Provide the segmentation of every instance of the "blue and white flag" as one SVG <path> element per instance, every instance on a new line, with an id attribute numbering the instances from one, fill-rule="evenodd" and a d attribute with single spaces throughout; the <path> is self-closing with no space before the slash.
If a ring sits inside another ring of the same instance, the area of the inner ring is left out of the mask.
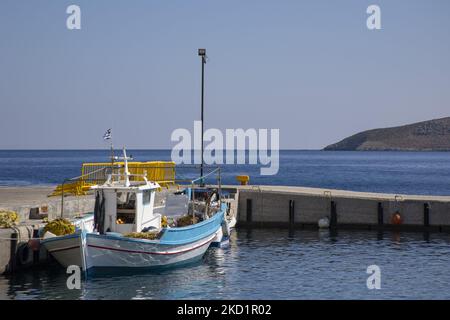
<path id="1" fill-rule="evenodd" d="M 110 129 L 112 128 L 108 129 L 105 133 L 103 137 L 104 140 L 108 140 L 112 138 L 112 129 Z"/>

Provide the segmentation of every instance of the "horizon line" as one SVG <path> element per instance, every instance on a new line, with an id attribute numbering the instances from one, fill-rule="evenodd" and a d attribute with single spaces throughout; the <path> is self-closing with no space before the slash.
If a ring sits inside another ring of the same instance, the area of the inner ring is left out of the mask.
<path id="1" fill-rule="evenodd" d="M 109 151 L 112 149 L 96 148 L 71 148 L 67 149 L 57 148 L 34 148 L 12 149 L 6 149 L 0 148 L 0 151 Z M 170 148 L 147 148 L 149 149 L 141 148 L 127 148 L 126 150 L 152 151 L 168 151 L 173 150 Z M 321 151 L 324 149 L 304 149 L 286 148 L 281 149 L 277 149 L 280 151 Z M 259 149 L 218 149 L 216 150 L 229 151 L 259 151 Z M 201 149 L 193 149 L 190 151 L 201 151 Z M 119 149 L 113 149 L 119 151 L 122 149 L 118 148 Z M 271 151 L 269 148 L 267 151 Z"/>

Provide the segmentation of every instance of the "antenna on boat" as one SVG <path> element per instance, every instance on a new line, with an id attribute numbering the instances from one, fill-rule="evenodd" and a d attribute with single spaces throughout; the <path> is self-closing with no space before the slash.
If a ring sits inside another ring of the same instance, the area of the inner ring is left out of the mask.
<path id="1" fill-rule="evenodd" d="M 125 147 L 123 147 L 123 152 L 124 166 L 125 182 L 125 186 L 128 187 L 130 186 L 129 175 L 130 173 L 128 169 L 128 156 L 127 158 Z"/>
<path id="2" fill-rule="evenodd" d="M 128 167 L 128 160 L 132 160 L 134 158 L 130 157 L 127 157 L 125 147 L 123 147 L 123 156 L 121 157 L 115 157 L 116 160 L 123 160 L 124 162 L 124 172 L 125 182 L 125 186 L 128 187 L 130 186 L 130 182 L 129 178 L 130 174 Z"/>

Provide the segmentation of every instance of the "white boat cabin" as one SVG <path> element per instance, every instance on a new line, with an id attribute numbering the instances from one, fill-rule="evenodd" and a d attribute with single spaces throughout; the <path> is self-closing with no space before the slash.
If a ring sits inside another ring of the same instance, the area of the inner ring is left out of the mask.
<path id="1" fill-rule="evenodd" d="M 106 182 L 102 185 L 93 186 L 92 189 L 96 191 L 96 202 L 94 215 L 95 219 L 95 228 L 99 233 L 114 232 L 123 234 L 133 232 L 140 232 L 149 230 L 154 228 L 161 229 L 161 215 L 154 212 L 154 203 L 156 190 L 161 187 L 155 182 L 151 182 L 146 179 L 146 174 L 140 175 L 141 181 L 130 181 L 130 177 L 134 176 L 129 173 L 126 153 L 124 148 L 124 156 L 117 159 L 124 159 L 125 166 L 122 174 L 110 174 Z"/>

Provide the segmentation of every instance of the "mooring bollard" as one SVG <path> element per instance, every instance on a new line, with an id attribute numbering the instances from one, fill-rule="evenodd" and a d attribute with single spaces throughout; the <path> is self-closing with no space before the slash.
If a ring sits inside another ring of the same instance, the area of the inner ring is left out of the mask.
<path id="1" fill-rule="evenodd" d="M 381 202 L 378 202 L 378 225 L 381 226 L 384 224 L 384 216 L 383 207 Z"/>
<path id="2" fill-rule="evenodd" d="M 331 201 L 330 212 L 330 228 L 336 228 L 337 226 L 337 218 L 336 203 L 333 201 Z"/>
<path id="3" fill-rule="evenodd" d="M 294 218 L 295 202 L 294 200 L 289 200 L 289 224 L 292 225 L 293 225 L 295 221 Z"/>
<path id="4" fill-rule="evenodd" d="M 252 199 L 247 199 L 246 216 L 246 221 L 248 222 L 252 222 Z"/>
<path id="5" fill-rule="evenodd" d="M 427 227 L 429 226 L 429 205 L 428 203 L 424 203 L 424 226 Z"/>

